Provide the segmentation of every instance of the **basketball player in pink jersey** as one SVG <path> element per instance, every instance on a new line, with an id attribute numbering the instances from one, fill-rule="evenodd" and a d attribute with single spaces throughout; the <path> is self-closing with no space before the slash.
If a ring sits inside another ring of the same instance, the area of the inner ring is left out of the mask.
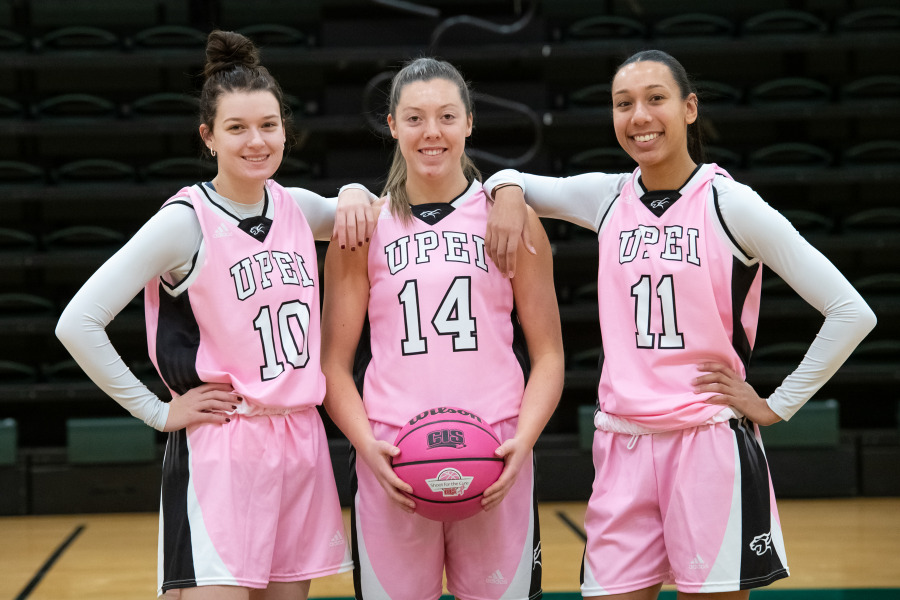
<path id="1" fill-rule="evenodd" d="M 219 166 L 215 179 L 179 190 L 135 236 L 91 277 L 64 311 L 57 328 L 57 335 L 95 382 L 135 416 L 169 435 L 163 467 L 160 524 L 158 595 L 185 599 L 230 599 L 305 600 L 310 579 L 352 569 L 324 430 L 316 408 L 325 392 L 319 353 L 319 293 L 315 239 L 329 239 L 335 220 L 335 201 L 301 189 L 285 189 L 270 179 L 281 163 L 287 136 L 282 88 L 259 62 L 256 47 L 237 33 L 215 31 L 208 36 L 205 81 L 200 99 L 202 139 Z M 160 400 L 131 373 L 113 348 L 104 329 L 116 315 L 144 287 L 149 354 L 172 395 L 171 402 Z M 367 193 L 350 191 L 349 210 L 342 210 L 339 220 L 345 226 L 370 205 Z M 356 244 L 357 230 L 344 231 L 341 245 Z M 372 227 L 361 221 L 360 236 Z"/>
<path id="2" fill-rule="evenodd" d="M 656 598 L 663 583 L 675 583 L 680 597 L 748 598 L 749 590 L 788 576 L 782 533 L 758 426 L 789 419 L 833 374 L 875 324 L 875 315 L 838 270 L 798 234 L 786 219 L 716 165 L 703 163 L 697 130 L 698 99 L 681 64 L 669 55 L 652 49 L 632 56 L 619 67 L 612 82 L 613 122 L 618 142 L 639 165 L 631 174 L 593 173 L 560 179 L 502 171 L 487 181 L 484 189 L 497 192 L 487 244 L 506 271 L 518 271 L 503 249 L 517 246 L 524 224 L 522 194 L 539 215 L 563 219 L 598 232 L 598 305 L 604 355 L 599 385 L 593 449 L 595 480 L 585 520 L 587 542 L 582 571 L 582 595 L 588 598 L 608 597 L 644 600 Z M 762 264 L 767 264 L 826 317 L 822 329 L 801 363 L 766 400 L 744 381 L 757 329 Z"/>
<path id="3" fill-rule="evenodd" d="M 367 255 L 329 250 L 325 265 L 326 288 L 323 312 L 323 367 L 328 383 L 325 408 L 355 448 L 355 468 L 351 470 L 354 499 L 352 513 L 356 598 L 368 600 L 438 600 L 445 571 L 449 591 L 461 600 L 511 599 L 526 600 L 540 597 L 540 539 L 534 492 L 532 448 L 558 402 L 563 384 L 563 353 L 548 239 L 536 234 L 539 255 L 519 256 L 519 274 L 511 282 L 486 257 L 483 237 L 489 208 L 478 172 L 463 150 L 474 123 L 470 93 L 458 70 L 446 62 L 420 57 L 395 74 L 391 88 L 388 126 L 397 143 L 385 190 L 388 200 L 381 210 Z M 392 471 L 390 459 L 400 451 L 392 445 L 401 426 L 417 414 L 442 405 L 470 410 L 491 424 L 502 440 L 497 453 L 505 459 L 505 467 L 481 513 L 457 522 L 433 521 L 414 513 L 415 502 L 404 494 L 413 490 Z M 362 396 L 354 383 L 354 360 L 368 312 L 372 358 L 365 370 Z M 527 381 L 513 348 L 514 308 L 527 342 L 531 371 Z M 536 232 L 540 222 L 529 217 Z"/>

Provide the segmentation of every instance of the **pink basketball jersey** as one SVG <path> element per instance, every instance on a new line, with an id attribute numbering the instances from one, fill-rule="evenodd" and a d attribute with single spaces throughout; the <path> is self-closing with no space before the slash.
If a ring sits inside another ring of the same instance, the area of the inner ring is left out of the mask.
<path id="1" fill-rule="evenodd" d="M 512 349 L 513 331 L 510 314 L 513 309 L 512 287 L 485 255 L 484 238 L 489 205 L 478 181 L 452 203 L 453 210 L 446 215 L 447 207 L 435 206 L 436 212 L 426 211 L 406 224 L 391 214 L 386 203 L 369 248 L 368 269 L 370 284 L 369 312 L 372 358 L 366 370 L 363 397 L 369 419 L 400 427 L 416 414 L 438 406 L 452 406 L 472 411 L 492 424 L 518 415 L 524 389 L 524 375 Z M 433 225 L 422 219 L 438 220 Z"/>
<path id="2" fill-rule="evenodd" d="M 660 213 L 652 211 L 635 194 L 636 170 L 601 225 L 599 240 L 598 299 L 604 355 L 598 394 L 601 411 L 630 420 L 654 432 L 699 426 L 722 408 L 703 403 L 709 395 L 694 394 L 691 381 L 700 374 L 697 364 L 708 361 L 723 362 L 743 376 L 756 335 L 762 269 L 758 263 L 748 267 L 738 260 L 717 225 L 714 178 L 728 174 L 714 165 L 702 165 L 673 202 L 665 197 L 657 201 L 670 204 Z"/>
<path id="3" fill-rule="evenodd" d="M 202 231 L 202 247 L 192 273 L 174 286 L 162 279 L 151 281 L 145 289 L 145 307 L 150 357 L 168 387 L 177 395 L 205 382 L 229 382 L 245 399 L 245 408 L 298 409 L 321 404 L 326 386 L 320 366 L 319 292 L 316 253 L 313 237 L 304 215 L 286 190 L 271 180 L 266 185 L 266 206 L 261 217 L 241 220 L 217 202 L 200 184 L 183 189 L 169 203 L 189 194 Z"/>

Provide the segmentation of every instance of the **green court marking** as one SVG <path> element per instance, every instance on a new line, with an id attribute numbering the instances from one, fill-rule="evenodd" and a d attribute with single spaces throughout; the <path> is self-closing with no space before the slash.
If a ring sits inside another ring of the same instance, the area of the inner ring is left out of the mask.
<path id="1" fill-rule="evenodd" d="M 753 590 L 750 595 L 751 600 L 758 598 L 762 600 L 900 600 L 900 588 L 886 589 L 817 589 L 795 590 L 775 590 L 767 589 Z M 548 592 L 543 594 L 543 600 L 578 600 L 583 597 L 577 592 Z M 659 600 L 675 600 L 677 596 L 676 591 L 662 591 L 659 596 Z M 318 600 L 354 600 L 348 597 L 346 598 L 321 598 Z M 443 595 L 439 600 L 455 600 L 449 595 Z M 316 600 L 316 596 L 309 599 Z"/>

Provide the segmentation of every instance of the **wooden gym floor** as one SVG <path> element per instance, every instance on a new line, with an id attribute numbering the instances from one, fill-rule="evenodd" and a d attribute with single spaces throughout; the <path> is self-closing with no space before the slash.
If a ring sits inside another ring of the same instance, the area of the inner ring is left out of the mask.
<path id="1" fill-rule="evenodd" d="M 0 517 L 0 599 L 29 600 L 126 600 L 155 598 L 157 514 L 133 514 Z M 900 498 L 856 498 L 852 499 L 784 500 L 779 503 L 791 577 L 750 596 L 777 599 L 900 599 Z M 583 548 L 581 528 L 585 507 L 583 503 L 543 503 L 540 509 L 545 599 L 549 600 L 578 599 L 578 577 Z M 314 580 L 310 598 L 349 598 L 353 593 L 350 573 Z M 675 597 L 664 591 L 664 597 Z"/>

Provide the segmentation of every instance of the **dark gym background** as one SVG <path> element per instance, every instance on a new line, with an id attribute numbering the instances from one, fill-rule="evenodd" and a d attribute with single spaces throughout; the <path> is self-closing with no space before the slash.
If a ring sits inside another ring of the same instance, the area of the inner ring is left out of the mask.
<path id="1" fill-rule="evenodd" d="M 630 171 L 634 166 L 615 141 L 610 120 L 609 80 L 620 61 L 641 48 L 659 48 L 676 55 L 698 82 L 709 156 L 779 209 L 854 282 L 879 317 L 879 324 L 834 378 L 794 420 L 764 431 L 776 489 L 782 497 L 900 495 L 900 429 L 898 425 L 900 251 L 900 5 L 890 0 L 757 0 L 731 3 L 718 0 L 214 0 L 0 0 L 0 514 L 156 510 L 162 436 L 133 419 L 85 378 L 52 333 L 61 310 L 84 280 L 181 186 L 213 176 L 216 165 L 200 158 L 196 108 L 206 35 L 213 27 L 242 31 L 262 47 L 262 58 L 289 96 L 300 139 L 276 177 L 279 182 L 333 196 L 344 182 L 358 181 L 380 192 L 393 141 L 382 133 L 389 74 L 407 59 L 429 53 L 458 65 L 476 91 L 475 128 L 469 151 L 486 177 L 502 167 L 560 176 L 590 171 Z M 596 245 L 591 233 L 548 219 L 566 347 L 567 370 L 565 395 L 538 446 L 539 495 L 546 500 L 587 499 L 592 471 L 586 439 L 597 378 Z M 766 272 L 759 337 L 748 377 L 760 394 L 768 394 L 796 366 L 823 319 L 774 274 Z M 147 358 L 140 296 L 109 328 L 112 340 L 137 375 L 165 394 Z M 346 442 L 329 422 L 336 471 L 346 502 Z"/>

